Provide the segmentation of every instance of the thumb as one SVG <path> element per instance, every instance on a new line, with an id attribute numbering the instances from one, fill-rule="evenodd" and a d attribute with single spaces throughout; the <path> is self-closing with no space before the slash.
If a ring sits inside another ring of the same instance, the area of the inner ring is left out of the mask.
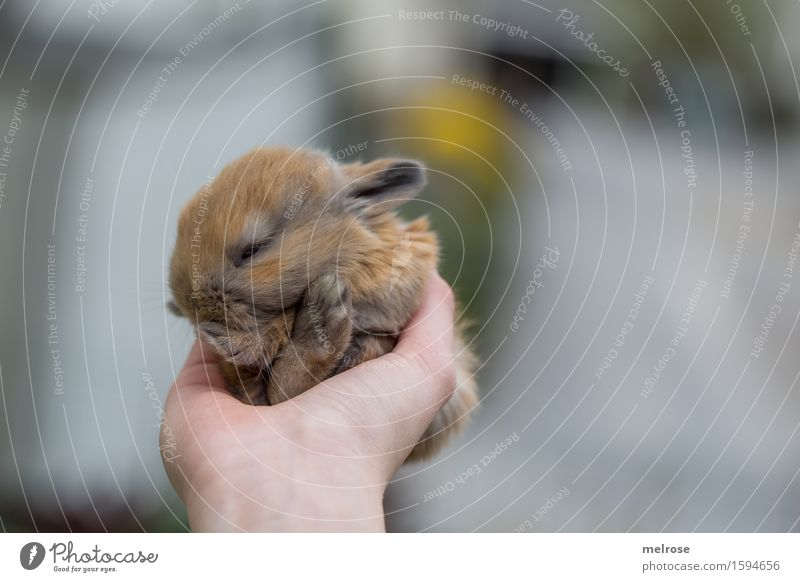
<path id="1" fill-rule="evenodd" d="M 399 438 L 398 447 L 406 447 L 416 443 L 435 415 L 453 393 L 456 383 L 455 365 L 453 357 L 454 335 L 454 297 L 451 289 L 439 275 L 434 273 L 427 282 L 420 307 L 401 335 L 393 352 L 355 367 L 331 378 L 296 398 L 301 407 L 314 405 L 314 410 L 325 419 L 325 408 L 331 411 L 330 420 L 340 418 L 342 409 L 354 427 L 372 429 L 377 433 L 390 433 Z"/>

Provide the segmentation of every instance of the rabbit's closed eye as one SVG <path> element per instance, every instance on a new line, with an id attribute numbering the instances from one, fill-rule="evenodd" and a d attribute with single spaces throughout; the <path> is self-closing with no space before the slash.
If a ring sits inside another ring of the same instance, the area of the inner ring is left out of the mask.
<path id="1" fill-rule="evenodd" d="M 254 241 L 239 248 L 238 253 L 234 254 L 233 261 L 235 267 L 240 267 L 253 258 L 267 247 L 271 241 L 271 238 L 267 238 L 259 241 Z"/>
<path id="2" fill-rule="evenodd" d="M 250 258 L 261 250 L 262 246 L 262 243 L 255 243 L 247 248 L 243 250 L 240 257 L 242 261 L 244 261 Z"/>

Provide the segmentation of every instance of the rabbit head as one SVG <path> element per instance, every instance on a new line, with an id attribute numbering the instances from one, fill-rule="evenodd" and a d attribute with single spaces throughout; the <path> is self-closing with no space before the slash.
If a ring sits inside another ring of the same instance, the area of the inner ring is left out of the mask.
<path id="1" fill-rule="evenodd" d="M 190 319 L 200 337 L 232 364 L 266 368 L 289 340 L 296 309 L 311 281 L 326 273 L 334 272 L 341 281 L 355 289 L 353 299 L 357 303 L 359 292 L 383 277 L 387 289 L 392 259 L 385 259 L 387 245 L 397 245 L 394 209 L 421 190 L 425 183 L 423 167 L 416 161 L 384 158 L 370 163 L 340 164 L 321 152 L 263 146 L 228 164 L 213 181 L 202 188 L 180 212 L 177 239 L 170 266 L 169 281 L 173 297 L 171 310 Z"/>

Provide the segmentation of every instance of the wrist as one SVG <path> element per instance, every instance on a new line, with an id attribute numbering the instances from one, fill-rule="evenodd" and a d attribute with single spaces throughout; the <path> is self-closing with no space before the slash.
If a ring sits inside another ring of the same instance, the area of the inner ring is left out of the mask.
<path id="1" fill-rule="evenodd" d="M 198 496 L 187 502 L 191 531 L 269 532 L 385 532 L 385 526 L 382 503 L 382 498 L 357 491 L 338 491 L 314 486 L 314 490 L 305 494 L 301 491 L 295 491 L 288 502 L 274 503 L 274 496 L 264 499 L 250 498 L 234 492 L 224 497 L 212 499 Z"/>
<path id="2" fill-rule="evenodd" d="M 336 471 L 336 475 L 347 475 L 353 479 L 333 481 L 330 475 L 315 475 L 292 473 L 272 467 L 268 469 L 262 467 L 238 473 L 227 471 L 224 476 L 215 471 L 208 479 L 196 478 L 185 499 L 189 515 L 190 526 L 193 531 L 332 532 L 358 531 L 365 532 L 385 532 L 383 508 L 384 483 L 360 485 L 366 483 L 340 465 Z M 297 459 L 292 467 L 314 467 L 319 465 L 307 460 Z"/>

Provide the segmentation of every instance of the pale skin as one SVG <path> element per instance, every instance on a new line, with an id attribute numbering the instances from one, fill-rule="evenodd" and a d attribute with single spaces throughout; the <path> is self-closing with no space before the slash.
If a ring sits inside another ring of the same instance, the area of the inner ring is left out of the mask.
<path id="1" fill-rule="evenodd" d="M 452 395 L 456 381 L 452 354 L 454 305 L 452 290 L 438 275 L 432 275 L 425 290 L 421 306 L 401 336 L 393 352 L 330 378 L 289 401 L 271 407 L 245 405 L 228 393 L 211 348 L 197 341 L 167 398 L 161 448 L 171 450 L 164 463 L 172 484 L 187 507 L 192 531 L 385 531 L 382 499 L 387 485 L 443 404 Z"/>

